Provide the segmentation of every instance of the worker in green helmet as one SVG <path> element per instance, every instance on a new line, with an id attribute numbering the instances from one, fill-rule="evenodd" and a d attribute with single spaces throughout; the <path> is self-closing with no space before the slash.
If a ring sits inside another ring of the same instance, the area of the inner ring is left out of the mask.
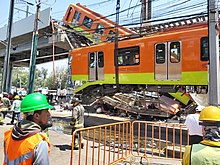
<path id="1" fill-rule="evenodd" d="M 48 122 L 50 115 L 49 109 L 53 108 L 47 101 L 46 96 L 40 93 L 33 93 L 28 95 L 22 100 L 21 105 L 21 112 L 24 115 L 22 120 L 9 130 L 5 132 L 4 137 L 4 165 L 12 164 L 27 165 L 37 164 L 38 165 L 49 165 L 49 160 L 50 144 L 47 136 L 42 131 L 47 128 Z"/>

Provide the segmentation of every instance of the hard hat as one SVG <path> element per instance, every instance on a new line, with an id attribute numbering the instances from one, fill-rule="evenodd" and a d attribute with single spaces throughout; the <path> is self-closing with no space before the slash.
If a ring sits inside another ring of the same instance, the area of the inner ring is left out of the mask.
<path id="1" fill-rule="evenodd" d="M 21 103 L 21 112 L 25 113 L 32 112 L 45 109 L 53 108 L 54 107 L 50 105 L 47 100 L 45 95 L 44 95 L 40 93 L 34 93 L 30 94 L 25 97 L 24 98 Z"/>
<path id="2" fill-rule="evenodd" d="M 16 99 L 20 99 L 20 96 L 17 95 L 13 98 Z"/>
<path id="3" fill-rule="evenodd" d="M 72 100 L 71 98 L 72 102 L 76 102 L 80 103 L 82 101 L 78 98 L 72 98 Z"/>
<path id="4" fill-rule="evenodd" d="M 8 93 L 7 92 L 3 92 L 3 97 L 8 97 Z"/>
<path id="5" fill-rule="evenodd" d="M 197 111 L 195 112 L 200 112 L 206 107 L 204 106 L 198 105 L 195 110 Z"/>
<path id="6" fill-rule="evenodd" d="M 78 105 L 78 104 L 82 101 L 77 98 L 72 98 L 71 101 L 74 106 Z"/>
<path id="7" fill-rule="evenodd" d="M 206 107 L 201 111 L 199 119 L 201 121 L 207 121 L 207 122 L 211 121 L 215 121 L 220 122 L 220 109 L 218 107 L 212 106 L 208 106 Z"/>

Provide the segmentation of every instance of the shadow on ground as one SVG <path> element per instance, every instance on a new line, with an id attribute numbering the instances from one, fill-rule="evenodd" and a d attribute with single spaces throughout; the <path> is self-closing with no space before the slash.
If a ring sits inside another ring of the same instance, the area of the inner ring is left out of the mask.
<path id="1" fill-rule="evenodd" d="M 63 151 L 70 150 L 72 149 L 71 145 L 63 144 L 65 145 L 53 145 Z"/>

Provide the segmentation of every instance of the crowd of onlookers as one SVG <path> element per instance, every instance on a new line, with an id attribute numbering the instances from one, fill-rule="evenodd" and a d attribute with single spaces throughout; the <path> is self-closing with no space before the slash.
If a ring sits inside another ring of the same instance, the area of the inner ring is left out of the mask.
<path id="1" fill-rule="evenodd" d="M 4 93 L 0 94 L 0 124 L 3 124 L 3 121 L 5 117 L 7 114 L 11 114 L 12 117 L 11 124 L 14 124 L 15 119 L 17 119 L 17 121 L 20 121 L 21 118 L 20 113 L 20 108 L 21 100 L 26 96 L 22 96 L 18 95 L 15 91 L 12 95 L 12 93 L 2 92 Z M 71 105 L 69 101 L 64 97 L 61 98 L 61 97 L 50 95 L 46 95 L 47 101 L 55 107 L 50 110 L 56 109 L 57 106 L 59 106 L 59 109 L 67 109 L 71 108 L 72 103 Z"/>

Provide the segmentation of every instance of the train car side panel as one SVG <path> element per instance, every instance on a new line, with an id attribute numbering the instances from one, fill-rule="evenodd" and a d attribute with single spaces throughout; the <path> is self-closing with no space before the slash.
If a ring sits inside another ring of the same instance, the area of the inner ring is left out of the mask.
<path id="1" fill-rule="evenodd" d="M 198 29 L 194 28 L 194 29 L 185 30 L 159 34 L 151 36 L 121 41 L 119 43 L 118 55 L 119 75 L 119 84 L 130 84 L 137 85 L 139 84 L 146 85 L 208 85 L 207 60 L 206 53 L 203 58 L 203 48 L 205 53 L 206 51 L 207 40 L 202 39 L 207 36 L 207 28 Z M 98 45 L 71 51 L 72 57 L 78 59 L 72 62 L 72 68 L 73 80 L 82 79 L 88 82 L 83 87 L 96 84 L 100 85 L 105 84 L 115 84 L 114 48 L 114 43 L 106 43 Z M 101 68 L 91 70 L 90 66 L 92 60 L 97 62 L 95 66 L 99 65 L 99 59 L 94 56 L 99 54 L 101 51 L 103 69 L 99 70 Z M 89 56 L 91 53 L 92 57 L 89 62 Z M 90 78 L 92 73 L 94 78 L 90 79 Z M 102 78 L 98 77 L 101 73 Z"/>

